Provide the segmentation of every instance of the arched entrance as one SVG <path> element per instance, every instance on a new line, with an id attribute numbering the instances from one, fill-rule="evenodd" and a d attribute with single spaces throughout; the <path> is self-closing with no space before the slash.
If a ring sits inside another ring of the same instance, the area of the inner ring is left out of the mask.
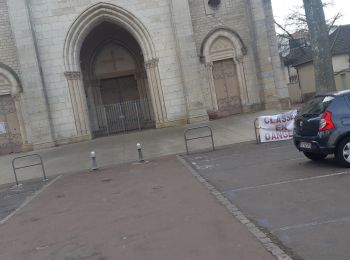
<path id="1" fill-rule="evenodd" d="M 223 28 L 219 28 L 208 34 L 208 35 L 204 40 L 201 48 L 202 56 L 205 60 L 205 64 L 207 69 L 210 91 L 212 99 L 212 111 L 208 112 L 211 118 L 218 118 L 238 114 L 243 112 L 243 106 L 246 101 L 247 92 L 243 64 L 243 60 L 246 50 L 241 39 L 236 33 L 231 30 Z"/>
<path id="2" fill-rule="evenodd" d="M 165 105 L 158 67 L 158 60 L 152 40 L 146 28 L 134 15 L 124 9 L 114 5 L 105 3 L 98 3 L 85 11 L 75 20 L 68 33 L 65 44 L 64 53 L 66 72 L 76 126 L 78 136 L 107 134 L 111 131 L 116 132 L 151 126 L 161 127 L 167 120 Z"/>
<path id="3" fill-rule="evenodd" d="M 121 27 L 109 22 L 104 22 L 94 28 L 86 38 L 82 46 L 80 57 L 89 114 L 91 129 L 93 136 L 109 135 L 128 131 L 145 129 L 155 127 L 155 122 L 150 97 L 147 75 L 141 48 L 137 42 L 130 33 Z"/>
<path id="4" fill-rule="evenodd" d="M 19 97 L 21 90 L 19 83 L 19 80 L 15 73 L 10 68 L 5 65 L 0 63 L 0 155 L 4 154 L 8 154 L 23 151 L 24 147 L 23 146 L 27 143 L 26 136 Z"/>

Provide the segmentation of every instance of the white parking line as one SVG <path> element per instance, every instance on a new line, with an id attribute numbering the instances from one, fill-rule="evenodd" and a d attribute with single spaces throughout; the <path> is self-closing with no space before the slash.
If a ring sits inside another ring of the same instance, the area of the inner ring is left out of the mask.
<path id="1" fill-rule="evenodd" d="M 244 191 L 254 189 L 264 188 L 269 187 L 286 184 L 301 182 L 306 181 L 315 180 L 325 178 L 333 177 L 350 174 L 350 171 L 345 171 L 347 172 L 343 172 L 325 175 L 317 176 L 313 177 L 296 179 L 292 180 L 279 182 L 267 184 L 246 187 L 228 190 L 223 192 L 223 193 L 232 192 Z"/>
<path id="2" fill-rule="evenodd" d="M 295 225 L 287 226 L 280 228 L 272 230 L 271 233 L 274 233 L 278 231 L 285 231 L 293 229 L 309 227 L 321 225 L 328 224 L 343 222 L 347 222 L 350 221 L 350 217 L 345 217 L 343 218 L 334 219 L 330 220 L 322 221 L 317 221 L 308 223 L 300 224 Z"/>

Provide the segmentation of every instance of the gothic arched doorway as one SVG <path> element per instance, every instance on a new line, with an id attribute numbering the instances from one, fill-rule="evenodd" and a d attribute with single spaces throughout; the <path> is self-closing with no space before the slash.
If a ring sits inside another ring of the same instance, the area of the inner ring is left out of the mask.
<path id="1" fill-rule="evenodd" d="M 218 28 L 207 35 L 202 44 L 201 51 L 202 56 L 205 60 L 208 76 L 212 105 L 212 110 L 208 112 L 211 119 L 218 118 L 238 114 L 243 112 L 243 106 L 248 102 L 247 93 L 247 88 L 245 80 L 245 75 L 243 62 L 246 51 L 244 44 L 239 35 L 232 31 L 224 28 Z"/>
<path id="2" fill-rule="evenodd" d="M 151 113 L 152 126 L 161 127 L 167 124 L 167 115 L 158 66 L 158 61 L 154 44 L 148 31 L 141 21 L 131 13 L 123 8 L 109 3 L 97 3 L 87 9 L 75 19 L 67 34 L 64 47 L 65 75 L 67 79 L 77 135 L 82 138 L 89 137 L 95 133 L 99 135 L 108 133 L 106 113 L 102 116 L 98 115 L 100 108 L 97 108 L 122 99 L 127 101 L 132 98 L 125 93 L 120 93 L 119 98 L 115 96 L 118 89 L 128 91 L 135 88 L 136 81 L 138 92 L 133 98 L 138 98 L 142 111 L 138 111 L 139 115 Z M 127 115 L 124 111 L 121 115 L 117 115 L 117 119 L 123 119 Z M 142 97 L 147 97 L 147 106 L 141 102 Z M 114 117 L 112 124 L 114 124 L 116 107 L 111 113 Z M 128 84 L 129 88 L 117 87 Z M 133 104 L 129 109 L 136 108 Z M 114 92 L 114 99 L 110 99 Z M 117 127 L 115 133 L 120 131 Z M 125 131 L 127 126 L 122 127 Z"/>
<path id="3" fill-rule="evenodd" d="M 114 24 L 107 22 L 103 22 L 92 30 L 83 43 L 80 55 L 81 65 L 90 120 L 91 130 L 94 136 L 106 135 L 135 130 L 145 129 L 155 127 L 155 123 L 150 98 L 147 75 L 141 49 L 137 42 L 129 32 L 122 28 Z"/>
<path id="4" fill-rule="evenodd" d="M 13 153 L 20 152 L 26 149 L 27 142 L 20 100 L 20 94 L 21 90 L 18 77 L 13 70 L 5 65 L 0 63 L 0 155 Z"/>

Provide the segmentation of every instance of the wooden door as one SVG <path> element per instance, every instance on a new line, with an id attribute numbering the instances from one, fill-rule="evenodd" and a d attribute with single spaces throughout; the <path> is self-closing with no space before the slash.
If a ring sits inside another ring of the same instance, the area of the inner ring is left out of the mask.
<path id="1" fill-rule="evenodd" d="M 15 106 L 13 99 L 10 95 L 0 96 L 0 154 L 8 154 L 16 152 L 20 152 L 22 149 L 22 140 L 19 123 Z"/>
<path id="2" fill-rule="evenodd" d="M 226 60 L 218 61 L 214 62 L 213 67 L 213 75 L 218 106 L 218 110 L 215 117 L 223 117 L 232 115 L 242 113 L 242 108 L 240 96 L 240 91 L 236 65 L 232 59 L 228 59 Z"/>
<path id="3" fill-rule="evenodd" d="M 127 76 L 123 77 L 115 78 L 103 80 L 101 82 L 101 92 L 102 100 L 104 105 L 120 103 L 128 101 L 139 100 L 140 96 L 137 85 L 137 81 L 135 80 L 134 76 Z"/>

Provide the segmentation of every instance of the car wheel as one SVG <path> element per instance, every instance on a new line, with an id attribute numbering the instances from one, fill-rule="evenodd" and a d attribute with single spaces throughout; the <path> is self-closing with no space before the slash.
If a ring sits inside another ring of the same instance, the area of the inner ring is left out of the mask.
<path id="1" fill-rule="evenodd" d="M 346 138 L 338 144 L 335 155 L 337 161 L 342 165 L 348 167 L 350 167 L 350 138 Z"/>
<path id="2" fill-rule="evenodd" d="M 326 158 L 327 156 L 327 154 L 315 153 L 307 152 L 303 152 L 305 156 L 311 160 L 316 161 L 320 161 Z"/>

